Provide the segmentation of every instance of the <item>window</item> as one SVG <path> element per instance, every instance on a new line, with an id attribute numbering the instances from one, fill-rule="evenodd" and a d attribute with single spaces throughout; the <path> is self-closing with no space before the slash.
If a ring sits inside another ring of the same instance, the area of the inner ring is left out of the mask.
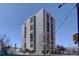
<path id="1" fill-rule="evenodd" d="M 51 16 L 51 33 L 54 33 L 53 32 L 53 18 Z M 54 34 L 50 35 L 52 36 Z"/>
<path id="2" fill-rule="evenodd" d="M 47 22 L 48 27 L 49 25 L 49 23 Z"/>
<path id="3" fill-rule="evenodd" d="M 26 25 L 24 28 L 24 38 L 26 38 Z"/>
<path id="4" fill-rule="evenodd" d="M 33 21 L 33 17 L 31 17 L 30 23 L 34 22 Z"/>
<path id="5" fill-rule="evenodd" d="M 53 25 L 51 25 L 51 29 L 53 33 Z"/>
<path id="6" fill-rule="evenodd" d="M 33 41 L 33 38 L 30 38 L 31 41 Z"/>
<path id="7" fill-rule="evenodd" d="M 53 20 L 52 16 L 51 18 L 51 22 Z"/>
<path id="8" fill-rule="evenodd" d="M 26 43 L 24 43 L 24 47 L 26 50 Z"/>
<path id="9" fill-rule="evenodd" d="M 31 33 L 30 36 L 30 38 L 33 38 L 33 33 Z"/>
<path id="10" fill-rule="evenodd" d="M 46 50 L 46 52 L 44 49 L 42 52 L 44 54 L 46 54 L 50 51 Z"/>
<path id="11" fill-rule="evenodd" d="M 32 43 L 31 46 L 32 47 L 33 47 Z"/>
<path id="12" fill-rule="evenodd" d="M 49 39 L 47 39 L 47 44 L 49 44 Z"/>
<path id="13" fill-rule="evenodd" d="M 47 24 L 47 30 L 49 33 L 49 26 Z"/>
<path id="14" fill-rule="evenodd" d="M 49 15 L 47 13 L 47 31 L 49 31 Z"/>
<path id="15" fill-rule="evenodd" d="M 51 25 L 53 28 L 53 18 L 51 16 Z"/>
<path id="16" fill-rule="evenodd" d="M 31 45 L 29 46 L 33 47 L 32 43 L 33 41 L 33 33 L 31 33 L 30 36 L 30 43 Z"/>
<path id="17" fill-rule="evenodd" d="M 49 31 L 49 23 L 47 21 L 47 31 Z"/>
<path id="18" fill-rule="evenodd" d="M 48 26 L 47 31 L 49 31 L 49 27 Z"/>
<path id="19" fill-rule="evenodd" d="M 47 19 L 49 19 L 49 14 L 47 12 Z"/>
<path id="20" fill-rule="evenodd" d="M 31 25 L 30 28 L 30 30 L 33 30 L 33 25 Z"/>
<path id="21" fill-rule="evenodd" d="M 26 32 L 24 35 L 24 38 L 26 38 Z"/>
<path id="22" fill-rule="evenodd" d="M 47 36 L 47 44 L 49 44 L 49 38 L 50 40 L 49 35 L 49 33 Z"/>
<path id="23" fill-rule="evenodd" d="M 54 54 L 54 51 L 52 49 L 51 54 Z"/>
<path id="24" fill-rule="evenodd" d="M 50 43 L 53 44 L 53 42 Z"/>
<path id="25" fill-rule="evenodd" d="M 26 33 L 26 27 L 25 25 L 24 30 Z"/>

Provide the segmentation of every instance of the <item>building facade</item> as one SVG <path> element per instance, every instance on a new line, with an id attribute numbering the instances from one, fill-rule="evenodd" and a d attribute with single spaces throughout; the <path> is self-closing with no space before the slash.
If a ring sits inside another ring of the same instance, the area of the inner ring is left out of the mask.
<path id="1" fill-rule="evenodd" d="M 43 9 L 42 9 L 34 15 L 30 17 L 29 16 L 29 20 L 28 18 L 22 26 L 22 38 L 23 36 L 22 41 L 22 49 L 27 51 L 27 54 L 28 52 L 31 56 L 32 54 L 39 55 L 44 55 L 48 54 L 49 55 L 53 53 L 55 48 L 55 21 L 54 17 L 51 16 L 48 12 Z"/>

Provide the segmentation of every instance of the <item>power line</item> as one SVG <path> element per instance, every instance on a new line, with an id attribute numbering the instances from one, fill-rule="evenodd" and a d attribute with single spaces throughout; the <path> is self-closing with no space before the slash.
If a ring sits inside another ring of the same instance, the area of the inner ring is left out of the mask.
<path id="1" fill-rule="evenodd" d="M 67 20 L 68 17 L 70 16 L 71 13 L 72 13 L 73 9 L 75 9 L 75 6 L 70 10 L 69 14 L 68 11 L 65 14 L 68 13 L 68 14 L 65 18 L 60 24 L 56 31 L 55 31 L 55 34 L 60 29 Z M 65 15 L 64 16 L 65 16 Z"/>

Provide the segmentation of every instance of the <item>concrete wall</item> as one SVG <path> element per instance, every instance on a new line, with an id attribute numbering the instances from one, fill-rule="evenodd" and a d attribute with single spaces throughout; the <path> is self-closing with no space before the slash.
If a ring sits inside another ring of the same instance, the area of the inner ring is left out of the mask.
<path id="1" fill-rule="evenodd" d="M 35 15 L 36 17 L 36 51 L 37 55 L 42 55 L 43 47 L 43 9 L 41 10 Z"/>

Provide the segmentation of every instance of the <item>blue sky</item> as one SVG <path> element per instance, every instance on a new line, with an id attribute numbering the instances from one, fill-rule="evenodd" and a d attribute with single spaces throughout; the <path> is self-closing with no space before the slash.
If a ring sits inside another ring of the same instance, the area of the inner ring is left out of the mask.
<path id="1" fill-rule="evenodd" d="M 0 4 L 0 34 L 4 33 L 8 36 L 9 36 L 12 43 L 13 44 L 15 44 L 16 42 L 17 46 L 17 47 L 21 47 L 22 38 L 21 33 L 21 27 L 24 22 L 25 21 L 32 15 L 33 15 L 41 9 L 43 8 L 47 11 L 53 16 L 55 17 L 55 20 L 56 24 L 55 22 L 56 27 L 55 28 L 57 29 L 61 23 L 62 21 L 62 19 L 63 21 L 65 17 L 63 17 L 64 15 L 67 16 L 67 15 L 71 9 L 72 9 L 75 4 L 66 4 L 60 8 L 58 8 L 58 5 L 60 4 L 54 4 L 56 3 L 52 4 L 54 3 L 50 4 L 29 4 L 25 3 L 27 4 Z M 56 33 L 56 45 L 59 44 L 57 45 L 62 45 L 66 47 L 70 47 L 68 46 L 72 47 L 76 47 L 76 46 L 73 41 L 72 35 L 77 32 L 77 18 L 76 13 L 76 9 L 77 8 L 73 9 L 73 11 L 70 15 L 67 20 L 63 25 Z"/>

